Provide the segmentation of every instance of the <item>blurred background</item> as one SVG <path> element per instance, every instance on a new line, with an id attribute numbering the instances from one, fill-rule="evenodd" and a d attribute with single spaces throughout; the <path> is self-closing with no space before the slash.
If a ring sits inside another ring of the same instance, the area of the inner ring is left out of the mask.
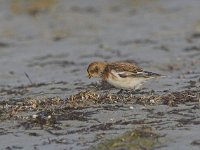
<path id="1" fill-rule="evenodd" d="M 196 0 L 95 0 L 0 0 L 0 41 L 0 93 L 1 99 L 34 95 L 60 96 L 64 97 L 68 95 L 92 87 L 89 85 L 97 80 L 88 80 L 86 76 L 86 68 L 89 63 L 96 60 L 114 61 L 118 60 L 136 62 L 146 70 L 155 72 L 167 75 L 167 78 L 147 84 L 146 87 L 159 92 L 179 90 L 198 87 L 200 80 L 200 71 L 199 67 L 200 63 L 200 1 Z"/>

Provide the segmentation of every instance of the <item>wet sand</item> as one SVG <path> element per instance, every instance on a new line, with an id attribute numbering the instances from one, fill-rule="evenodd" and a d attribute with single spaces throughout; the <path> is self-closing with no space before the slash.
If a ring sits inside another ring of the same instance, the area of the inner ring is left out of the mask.
<path id="1" fill-rule="evenodd" d="M 199 2 L 195 0 L 171 0 L 167 1 L 155 0 L 126 0 L 122 2 L 118 0 L 102 1 L 92 0 L 74 0 L 66 1 L 42 0 L 38 2 L 21 0 L 0 1 L 1 16 L 0 29 L 0 112 L 0 149 L 105 149 L 105 145 L 111 149 L 144 149 L 139 141 L 136 145 L 130 143 L 143 137 L 152 137 L 143 140 L 149 142 L 145 149 L 200 149 L 199 125 L 200 121 L 200 37 Z M 94 60 L 117 61 L 126 61 L 135 62 L 146 70 L 166 75 L 166 77 L 149 81 L 142 86 L 141 90 L 136 93 L 132 91 L 127 93 L 117 94 L 117 90 L 95 79 L 89 80 L 86 76 L 87 65 Z M 119 139 L 126 139 L 129 144 L 119 143 Z M 134 138 L 126 137 L 133 134 L 139 136 Z"/>

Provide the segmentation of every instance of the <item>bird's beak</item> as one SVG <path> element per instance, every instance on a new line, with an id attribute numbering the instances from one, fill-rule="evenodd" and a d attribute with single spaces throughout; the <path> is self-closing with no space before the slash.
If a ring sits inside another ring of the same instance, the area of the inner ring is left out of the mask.
<path id="1" fill-rule="evenodd" d="M 88 73 L 87 76 L 90 80 L 91 76 L 90 73 L 89 75 Z"/>

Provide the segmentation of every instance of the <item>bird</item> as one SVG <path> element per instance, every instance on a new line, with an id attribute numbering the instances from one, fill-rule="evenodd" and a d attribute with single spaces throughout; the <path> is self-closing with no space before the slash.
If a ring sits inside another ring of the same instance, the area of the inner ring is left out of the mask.
<path id="1" fill-rule="evenodd" d="M 88 65 L 87 72 L 89 79 L 93 77 L 100 78 L 104 81 L 107 81 L 108 83 L 116 88 L 123 90 L 136 90 L 140 88 L 143 83 L 147 80 L 152 78 L 161 77 L 162 75 L 160 74 L 147 71 L 145 71 L 140 67 L 134 63 L 124 62 L 110 62 L 100 61 L 96 61 L 94 62 L 93 62 Z"/>

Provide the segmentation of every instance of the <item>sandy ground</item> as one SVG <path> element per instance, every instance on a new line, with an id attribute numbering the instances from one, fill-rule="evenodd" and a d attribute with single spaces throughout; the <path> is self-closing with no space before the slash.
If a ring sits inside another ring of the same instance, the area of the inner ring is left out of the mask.
<path id="1" fill-rule="evenodd" d="M 79 0 L 42 0 L 38 1 L 14 0 L 1 0 L 0 5 L 0 115 L 1 120 L 0 127 L 0 149 L 83 149 L 94 148 L 99 144 L 111 138 L 120 136 L 127 131 L 143 127 L 151 127 L 152 131 L 160 136 L 158 144 L 146 149 L 193 149 L 200 149 L 200 111 L 199 106 L 200 96 L 200 15 L 200 2 L 196 0 L 123 0 L 87 0 L 83 1 Z M 166 75 L 167 77 L 145 83 L 139 93 L 127 93 L 120 95 L 116 94 L 117 90 L 112 88 L 111 94 L 107 91 L 111 90 L 105 85 L 95 79 L 89 80 L 86 76 L 87 65 L 94 60 L 119 61 L 129 61 L 137 63 L 146 70 Z"/>

